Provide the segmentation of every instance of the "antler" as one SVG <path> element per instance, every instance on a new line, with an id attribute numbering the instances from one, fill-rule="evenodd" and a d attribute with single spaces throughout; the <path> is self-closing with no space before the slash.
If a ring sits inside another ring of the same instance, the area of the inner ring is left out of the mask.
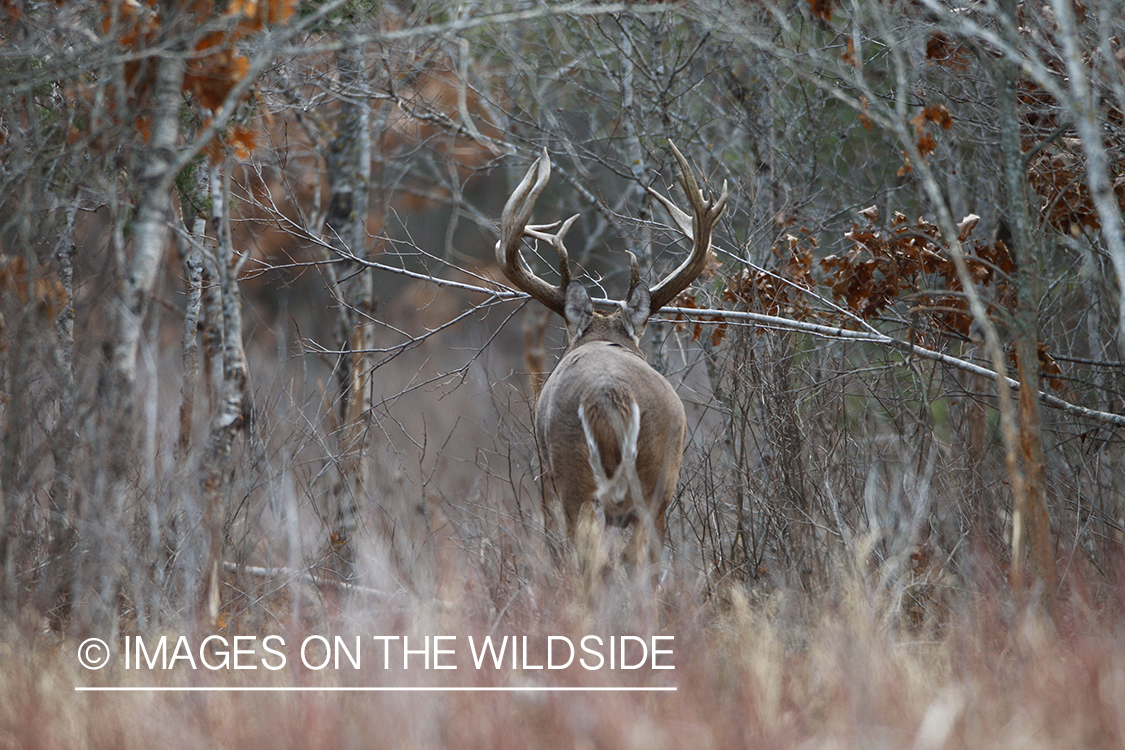
<path id="1" fill-rule="evenodd" d="M 693 244 L 692 250 L 687 259 L 667 277 L 651 289 L 651 312 L 656 313 L 686 288 L 705 268 L 710 252 L 712 231 L 724 211 L 729 195 L 725 180 L 722 193 L 717 199 L 710 198 L 701 190 L 688 162 L 673 143 L 668 142 L 680 166 L 679 180 L 692 210 L 691 216 L 679 208 L 672 201 L 649 187 L 649 192 L 662 203 L 679 229 Z"/>
<path id="2" fill-rule="evenodd" d="M 568 254 L 563 243 L 564 236 L 578 216 L 577 214 L 564 221 L 543 225 L 527 225 L 534 206 L 550 177 L 550 158 L 545 148 L 513 192 L 503 209 L 501 221 L 501 236 L 496 246 L 497 261 L 509 281 L 551 310 L 565 317 L 565 290 L 570 281 Z M 525 263 L 520 252 L 524 236 L 549 243 L 555 248 L 559 258 L 560 285 L 552 285 L 535 275 Z M 547 231 L 559 227 L 553 234 Z"/>

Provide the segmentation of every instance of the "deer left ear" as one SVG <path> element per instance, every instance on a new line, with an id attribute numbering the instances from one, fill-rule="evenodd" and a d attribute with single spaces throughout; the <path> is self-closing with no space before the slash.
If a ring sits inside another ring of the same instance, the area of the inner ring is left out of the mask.
<path id="1" fill-rule="evenodd" d="M 622 305 L 622 313 L 625 326 L 631 337 L 638 344 L 645 330 L 650 313 L 651 299 L 648 286 L 643 283 L 636 283 L 630 290 L 627 301 Z"/>

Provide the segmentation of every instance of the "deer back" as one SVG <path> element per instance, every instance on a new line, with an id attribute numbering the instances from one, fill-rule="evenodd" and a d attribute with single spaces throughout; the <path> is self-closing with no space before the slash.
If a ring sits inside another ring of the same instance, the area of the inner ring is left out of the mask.
<path id="1" fill-rule="evenodd" d="M 600 479 L 604 482 L 620 476 L 621 491 L 602 498 L 607 522 L 623 526 L 641 511 L 659 518 L 675 490 L 687 424 L 683 405 L 670 383 L 627 346 L 609 341 L 594 341 L 572 348 L 561 360 L 544 385 L 536 409 L 536 438 L 542 455 L 547 478 L 570 526 L 582 504 L 595 499 Z"/>

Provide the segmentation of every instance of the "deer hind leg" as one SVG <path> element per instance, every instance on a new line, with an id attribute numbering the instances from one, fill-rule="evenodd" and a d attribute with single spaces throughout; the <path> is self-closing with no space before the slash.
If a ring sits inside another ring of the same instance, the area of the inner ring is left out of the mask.
<path id="1" fill-rule="evenodd" d="M 579 514 L 575 543 L 583 585 L 591 592 L 605 577 L 609 569 L 604 542 L 604 531 L 607 512 L 620 518 L 643 503 L 641 485 L 636 465 L 640 427 L 640 409 L 638 404 L 631 400 L 628 422 L 620 430 L 616 424 L 614 433 L 620 436 L 621 461 L 610 476 L 606 473 L 594 426 L 584 406 L 579 407 L 578 416 L 583 429 L 588 451 L 588 460 L 594 479 L 594 491 L 591 499 L 583 504 Z"/>
<path id="2" fill-rule="evenodd" d="M 605 516 L 603 508 L 595 502 L 584 502 L 580 509 L 575 527 L 574 544 L 577 561 L 579 580 L 583 590 L 587 596 L 592 596 L 598 592 L 609 571 L 609 564 L 604 543 Z"/>
<path id="3" fill-rule="evenodd" d="M 541 497 L 542 527 L 543 537 L 552 562 L 557 569 L 565 559 L 566 539 L 574 537 L 574 525 L 565 510 L 563 500 L 565 488 L 556 485 L 553 473 L 547 468 L 540 483 Z"/>
<path id="4" fill-rule="evenodd" d="M 663 512 L 653 512 L 653 509 L 643 508 L 637 512 L 632 525 L 632 533 L 625 555 L 627 564 L 634 573 L 651 585 L 658 584 L 661 578 L 662 556 L 664 548 L 665 525 Z"/>

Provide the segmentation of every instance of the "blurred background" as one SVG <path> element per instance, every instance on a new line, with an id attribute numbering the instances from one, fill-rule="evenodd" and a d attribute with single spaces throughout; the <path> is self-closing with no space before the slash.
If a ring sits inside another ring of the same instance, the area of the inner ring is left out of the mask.
<path id="1" fill-rule="evenodd" d="M 542 223 L 581 214 L 567 241 L 572 263 L 595 297 L 622 298 L 630 250 L 654 280 L 686 253 L 648 187 L 684 204 L 668 142 L 677 144 L 713 192 L 729 184 L 732 199 L 714 238 L 715 263 L 648 331 L 645 352 L 686 402 L 690 427 L 681 481 L 670 512 L 666 568 L 694 602 L 735 591 L 752 603 L 782 591 L 817 600 L 838 595 L 842 562 L 885 596 L 891 621 L 933 631 L 984 589 L 1049 608 L 1078 588 L 1090 602 L 1112 602 L 1120 586 L 1125 517 L 1122 429 L 1123 115 L 1122 19 L 1113 2 L 989 3 L 688 0 L 664 3 L 266 1 L 5 2 L 0 65 L 0 605 L 11 620 L 51 632 L 129 633 L 200 619 L 253 629 L 266 622 L 324 622 L 352 595 L 442 598 L 470 589 L 483 611 L 502 613 L 554 570 L 544 551 L 532 418 L 536 388 L 564 344 L 560 322 L 506 288 L 493 256 L 500 211 L 512 188 L 545 147 L 555 170 L 532 220 Z M 539 275 L 558 273 L 551 248 L 527 248 Z"/>

